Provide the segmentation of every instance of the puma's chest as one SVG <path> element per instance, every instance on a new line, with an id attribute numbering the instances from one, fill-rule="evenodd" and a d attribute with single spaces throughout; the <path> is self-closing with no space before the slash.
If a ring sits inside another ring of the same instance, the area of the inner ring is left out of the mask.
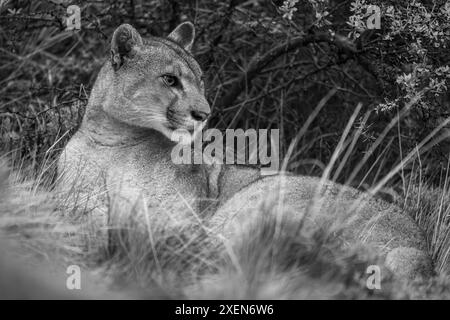
<path id="1" fill-rule="evenodd" d="M 82 140 L 75 143 L 69 143 L 63 155 L 69 163 L 65 170 L 69 170 L 73 173 L 80 172 L 87 173 L 83 180 L 88 184 L 107 189 L 108 192 L 134 201 L 139 197 L 143 197 L 150 206 L 172 206 L 176 203 L 182 203 L 196 206 L 195 200 L 205 197 L 206 180 L 202 171 L 198 166 L 188 165 L 178 165 L 173 163 L 170 157 L 170 150 L 163 150 L 157 147 L 144 144 L 124 147 L 112 147 L 94 146 Z M 69 176 L 76 176 L 74 173 Z"/>

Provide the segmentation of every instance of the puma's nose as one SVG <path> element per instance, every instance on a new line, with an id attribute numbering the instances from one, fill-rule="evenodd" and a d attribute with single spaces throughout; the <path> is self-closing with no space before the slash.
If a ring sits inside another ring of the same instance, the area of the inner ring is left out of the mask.
<path id="1" fill-rule="evenodd" d="M 199 121 L 203 121 L 205 120 L 209 117 L 210 113 L 208 112 L 200 111 L 196 110 L 192 110 L 191 112 L 191 116 L 194 120 Z"/>

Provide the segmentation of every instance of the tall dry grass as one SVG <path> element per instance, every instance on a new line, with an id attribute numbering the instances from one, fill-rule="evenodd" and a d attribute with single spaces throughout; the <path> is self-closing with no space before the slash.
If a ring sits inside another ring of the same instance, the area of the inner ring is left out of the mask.
<path id="1" fill-rule="evenodd" d="M 277 221 L 263 218 L 275 210 L 273 206 L 261 206 L 261 220 L 247 233 L 241 246 L 231 249 L 198 219 L 182 221 L 175 227 L 168 228 L 165 220 L 150 221 L 143 225 L 129 213 L 109 212 L 118 218 L 108 228 L 109 243 L 102 243 L 89 225 L 89 212 L 65 209 L 64 200 L 55 196 L 51 186 L 55 175 L 54 160 L 80 122 L 91 84 L 106 54 L 107 41 L 91 28 L 84 33 L 67 33 L 50 26 L 24 30 L 22 41 L 14 41 L 14 51 L 0 47 L 0 88 L 1 102 L 0 149 L 13 172 L 3 168 L 0 178 L 0 234 L 1 240 L 0 281 L 3 297 L 37 298 L 42 297 L 77 297 L 65 288 L 66 266 L 73 264 L 80 265 L 85 276 L 81 297 L 213 298 L 448 298 L 450 289 L 448 278 L 450 256 L 449 197 L 448 177 L 444 175 L 437 186 L 425 179 L 428 166 L 437 167 L 424 151 L 445 136 L 436 133 L 417 150 L 405 155 L 402 149 L 401 119 L 409 111 L 407 106 L 387 120 L 381 116 L 369 122 L 373 114 L 352 112 L 352 103 L 360 98 L 350 97 L 344 89 L 328 110 L 313 107 L 331 84 L 325 82 L 331 76 L 341 82 L 336 72 L 327 72 L 327 52 L 317 61 L 309 61 L 311 52 L 302 49 L 299 55 L 307 57 L 301 70 L 293 68 L 287 56 L 264 72 L 251 91 L 233 105 L 214 109 L 214 122 L 220 128 L 279 127 L 282 132 L 282 153 L 286 156 L 285 168 L 292 171 L 317 175 L 354 186 L 396 202 L 412 215 L 425 232 L 437 274 L 433 279 L 419 283 L 397 284 L 386 274 L 381 292 L 366 289 L 364 266 L 378 262 L 379 258 L 367 248 L 359 247 L 342 250 L 336 230 L 331 231 L 326 227 L 307 237 L 288 224 L 282 224 L 276 238 L 273 229 Z M 211 101 L 215 104 L 240 66 L 248 60 L 244 54 L 254 54 L 250 47 L 257 38 L 244 35 L 242 57 L 221 59 L 237 48 L 230 40 L 221 47 L 226 50 L 216 56 L 216 64 L 208 65 Z M 214 15 L 214 7 L 199 11 L 200 42 L 217 37 L 208 30 L 223 28 L 200 19 Z M 115 26 L 105 15 L 100 17 L 105 32 L 110 34 Z M 32 0 L 29 11 L 39 11 L 48 4 Z M 372 137 L 371 125 L 382 127 L 378 136 Z M 362 68 L 351 64 L 352 73 L 362 73 Z M 199 52 L 209 54 L 208 46 L 201 44 Z M 237 24 L 235 34 L 242 34 Z"/>
<path id="2" fill-rule="evenodd" d="M 70 297 L 157 298 L 300 299 L 304 298 L 357 299 L 450 298 L 450 283 L 448 273 L 450 249 L 448 211 L 448 177 L 443 177 L 443 188 L 430 187 L 420 179 L 420 152 L 407 155 L 391 171 L 392 176 L 411 160 L 416 167 L 416 174 L 403 177 L 406 186 L 404 196 L 397 194 L 394 199 L 426 232 L 428 244 L 437 275 L 430 279 L 407 282 L 399 281 L 383 268 L 382 290 L 369 290 L 366 285 L 367 278 L 366 269 L 369 265 L 382 265 L 382 259 L 369 248 L 362 245 L 342 246 L 339 227 L 324 225 L 312 234 L 302 232 L 301 228 L 285 221 L 279 224 L 274 213 L 278 208 L 276 201 L 262 204 L 259 218 L 243 236 L 239 246 L 232 247 L 204 221 L 194 217 L 172 224 L 169 216 L 162 217 L 146 212 L 116 212 L 110 207 L 106 238 L 98 237 L 98 231 L 90 227 L 90 212 L 84 212 L 80 204 L 70 211 L 63 205 L 65 197 L 74 195 L 59 195 L 51 190 L 50 169 L 54 164 L 49 160 L 35 179 L 24 179 L 19 169 L 9 174 L 3 165 L 0 199 L 2 203 L 0 217 L 2 249 L 15 257 L 2 263 L 2 286 L 7 297 L 30 298 L 64 296 Z M 79 296 L 74 295 L 65 288 L 65 267 L 74 264 L 80 265 L 89 281 L 83 282 L 86 286 Z M 328 163 L 324 179 L 340 173 L 340 156 L 349 152 L 359 132 L 349 137 L 345 131 L 335 152 L 335 163 Z M 377 184 L 369 191 L 376 193 L 383 190 L 384 185 Z M 436 133 L 420 146 L 426 148 L 429 142 L 440 136 Z M 23 278 L 20 286 L 15 286 L 9 280 Z M 21 271 L 23 265 L 30 266 Z"/>

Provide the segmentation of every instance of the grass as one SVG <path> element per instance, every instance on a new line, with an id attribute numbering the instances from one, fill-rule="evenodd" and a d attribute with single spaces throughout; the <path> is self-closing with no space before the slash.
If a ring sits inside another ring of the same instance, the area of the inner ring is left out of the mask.
<path id="1" fill-rule="evenodd" d="M 449 212 L 450 208 L 448 182 L 448 177 L 444 177 L 443 188 L 433 187 L 428 184 L 420 180 L 420 175 L 414 175 L 408 183 L 406 197 L 403 199 L 405 208 L 412 216 L 425 233 L 429 247 L 429 251 L 435 264 L 436 271 L 441 274 L 448 274 L 450 270 L 450 229 Z"/>
<path id="2" fill-rule="evenodd" d="M 106 41 L 97 39 L 95 31 L 71 34 L 49 27 L 24 30 L 23 41 L 14 42 L 14 50 L 0 49 L 1 100 L 0 151 L 9 164 L 0 166 L 0 254 L 0 284 L 2 297 L 41 297 L 44 291 L 51 297 L 67 296 L 78 297 L 65 289 L 66 267 L 75 263 L 81 267 L 84 278 L 82 296 L 92 298 L 106 297 L 117 298 L 341 298 L 355 299 L 450 298 L 450 220 L 449 179 L 444 170 L 438 184 L 428 179 L 427 168 L 438 166 L 423 152 L 402 150 L 402 136 L 400 121 L 408 111 L 407 107 L 387 121 L 379 117 L 372 121 L 372 114 L 352 114 L 353 101 L 333 97 L 332 106 L 315 118 L 333 94 L 328 95 L 313 108 L 321 94 L 311 94 L 308 86 L 329 76 L 320 73 L 292 91 L 305 92 L 302 108 L 297 107 L 298 97 L 285 90 L 271 94 L 270 88 L 278 87 L 279 72 L 262 77 L 245 101 L 223 110 L 215 110 L 213 121 L 223 128 L 229 127 L 258 128 L 277 126 L 282 130 L 281 149 L 287 160 L 283 166 L 294 172 L 318 175 L 366 190 L 371 190 L 404 208 L 424 230 L 437 275 L 429 280 L 398 284 L 386 270 L 381 292 L 366 289 L 366 265 L 380 263 L 380 258 L 368 248 L 357 246 L 342 250 L 338 231 L 325 226 L 311 235 L 304 235 L 287 223 L 274 230 L 273 205 L 261 206 L 261 217 L 244 236 L 239 247 L 230 247 L 204 224 L 196 219 L 187 219 L 169 228 L 166 220 L 149 220 L 143 225 L 133 213 L 109 212 L 115 219 L 102 234 L 90 227 L 90 212 L 65 208 L 64 203 L 51 189 L 54 173 L 54 160 L 80 122 L 92 83 L 105 55 Z M 222 81 L 234 78 L 234 73 L 218 71 L 207 75 L 213 84 L 211 96 L 216 99 L 224 88 Z M 419 149 L 424 151 L 440 137 L 436 132 Z M 379 135 L 372 137 L 371 123 L 382 128 Z M 40 8 L 40 1 L 33 1 L 31 10 Z M 106 233 L 112 245 L 106 245 L 102 236 Z M 268 99 L 251 99 L 260 97 L 262 91 Z"/>
<path id="3" fill-rule="evenodd" d="M 359 294 L 372 295 L 364 287 L 364 263 L 370 258 L 355 252 L 340 256 L 336 250 L 339 246 L 335 239 L 328 238 L 324 229 L 310 239 L 298 238 L 296 229 L 289 225 L 283 226 L 281 236 L 274 238 L 274 219 L 263 218 L 245 236 L 242 248 L 225 248 L 214 234 L 208 232 L 194 219 L 178 224 L 170 229 L 166 220 L 156 219 L 143 226 L 139 217 L 127 214 L 124 220 L 115 222 L 110 228 L 110 241 L 114 246 L 91 248 L 87 249 L 85 239 L 92 236 L 82 224 L 70 224 L 67 219 L 62 219 L 51 194 L 37 191 L 30 184 L 13 182 L 14 188 L 2 186 L 3 203 L 1 215 L 2 237 L 14 245 L 14 249 L 23 261 L 31 261 L 36 265 L 57 265 L 78 264 L 85 270 L 100 270 L 105 279 L 110 279 L 111 287 L 133 287 L 139 297 L 174 298 L 284 298 L 331 297 L 352 297 L 356 290 Z M 39 277 L 39 269 L 33 270 L 29 275 Z M 58 282 L 59 277 L 48 283 Z M 262 208 L 262 210 L 273 210 L 273 208 Z M 4 194 L 13 192 L 15 196 Z M 58 291 L 64 292 L 62 285 Z"/>
<path id="4" fill-rule="evenodd" d="M 450 230 L 448 216 L 450 208 L 448 178 L 443 176 L 443 188 L 430 187 L 420 179 L 420 174 L 412 175 L 407 179 L 405 196 L 397 200 L 424 230 L 437 273 L 432 279 L 404 282 L 394 279 L 387 269 L 383 269 L 382 290 L 371 290 L 366 287 L 368 265 L 382 265 L 382 260 L 370 248 L 359 245 L 343 248 L 339 234 L 339 227 L 324 225 L 312 234 L 301 232 L 297 226 L 283 222 L 277 231 L 276 203 L 272 202 L 261 205 L 259 218 L 242 236 L 238 246 L 231 247 L 208 227 L 207 222 L 189 218 L 174 225 L 167 216 L 163 218 L 144 212 L 146 219 L 137 213 L 110 212 L 111 220 L 106 231 L 108 241 L 90 226 L 90 213 L 79 208 L 69 214 L 66 207 L 62 206 L 64 199 L 49 190 L 50 179 L 24 179 L 20 172 L 7 170 L 2 166 L 0 224 L 3 250 L 13 257 L 0 263 L 2 287 L 12 290 L 2 290 L 5 296 L 38 297 L 43 289 L 51 298 L 61 294 L 74 298 L 65 288 L 65 267 L 74 264 L 79 265 L 86 275 L 88 287 L 83 289 L 81 297 L 141 298 L 294 299 L 312 298 L 343 299 L 441 299 L 450 297 L 450 280 L 447 275 L 450 261 Z M 17 288 L 10 279 L 24 279 Z M 33 293 L 35 287 L 41 288 Z"/>
<path id="5" fill-rule="evenodd" d="M 145 212 L 122 212 L 110 205 L 108 228 L 99 230 L 92 226 L 92 212 L 86 212 L 82 203 L 68 205 L 67 199 L 78 199 L 77 190 L 68 188 L 70 194 L 59 194 L 52 189 L 55 170 L 55 142 L 44 155 L 39 170 L 29 170 L 30 164 L 20 157 L 8 162 L 15 170 L 9 171 L 2 165 L 0 224 L 3 250 L 13 257 L 0 265 L 3 276 L 1 280 L 7 296 L 36 297 L 44 290 L 52 298 L 61 294 L 73 297 L 65 287 L 67 265 L 79 265 L 89 284 L 82 292 L 82 297 L 95 298 L 150 298 L 301 299 L 305 298 L 336 299 L 440 299 L 450 297 L 450 282 L 447 274 L 450 263 L 449 189 L 447 176 L 442 176 L 442 187 L 433 187 L 422 178 L 421 151 L 444 137 L 436 131 L 420 144 L 416 152 L 407 154 L 387 175 L 381 177 L 368 189 L 375 194 L 383 193 L 390 178 L 400 171 L 402 196 L 394 192 L 394 201 L 416 220 L 425 232 L 436 273 L 432 279 L 405 282 L 395 279 L 388 270 L 382 269 L 382 290 L 367 289 L 367 265 L 383 265 L 381 257 L 368 247 L 361 245 L 344 246 L 339 235 L 346 224 L 323 225 L 311 234 L 288 222 L 277 220 L 278 203 L 270 202 L 261 205 L 258 219 L 245 231 L 237 245 L 231 246 L 204 221 L 190 215 L 183 215 L 183 220 L 175 224 L 169 215 L 162 216 Z M 342 173 L 362 132 L 350 130 L 360 110 L 360 105 L 351 117 L 329 162 L 323 169 L 322 179 L 335 179 Z M 283 168 L 289 167 L 289 157 L 315 117 L 333 94 L 331 91 L 319 104 L 292 144 L 283 163 Z M 384 138 L 382 134 L 361 161 L 366 163 Z M 375 170 L 384 164 L 382 152 L 370 169 Z M 385 132 L 395 127 L 398 118 L 393 118 Z M 10 279 L 25 279 L 18 288 Z M 403 169 L 408 165 L 413 166 L 408 176 Z M 361 162 L 353 167 L 358 171 L 364 166 Z M 351 182 L 355 174 L 344 177 Z M 34 292 L 31 286 L 43 288 Z M 17 154 L 8 154 L 9 160 Z"/>
<path id="6" fill-rule="evenodd" d="M 148 212 L 121 212 L 110 207 L 108 228 L 100 231 L 92 227 L 92 214 L 83 210 L 83 204 L 67 206 L 68 198 L 77 199 L 76 189 L 71 189 L 70 194 L 58 195 L 52 188 L 55 171 L 56 146 L 66 137 L 60 135 L 43 154 L 39 162 L 29 162 L 26 157 L 13 152 L 5 155 L 14 171 L 10 172 L 2 165 L 0 224 L 3 250 L 13 256 L 8 263 L 2 262 L 2 287 L 8 288 L 5 295 L 24 297 L 38 297 L 42 290 L 54 297 L 60 294 L 72 296 L 65 288 L 65 268 L 69 265 L 78 264 L 86 275 L 88 285 L 83 291 L 83 297 L 140 298 L 191 298 L 296 299 L 300 298 L 365 299 L 446 298 L 450 296 L 450 282 L 447 274 L 450 262 L 449 189 L 447 176 L 442 177 L 441 187 L 433 187 L 422 178 L 421 151 L 447 136 L 439 134 L 443 123 L 412 152 L 405 155 L 386 175 L 375 173 L 376 180 L 370 183 L 364 178 L 357 183 L 369 185 L 368 191 L 379 194 L 386 190 L 387 182 L 399 172 L 402 178 L 397 186 L 400 194 L 393 192 L 395 201 L 409 213 L 424 230 L 437 275 L 431 279 L 412 282 L 400 282 L 383 268 L 382 290 L 369 290 L 366 285 L 368 265 L 382 265 L 382 259 L 369 248 L 358 244 L 344 249 L 339 234 L 344 225 L 322 226 L 311 235 L 286 222 L 278 224 L 276 202 L 261 205 L 259 219 L 246 231 L 238 245 L 232 247 L 208 226 L 208 222 L 184 215 L 183 221 L 173 224 L 169 216 L 152 215 Z M 359 105 L 349 120 L 328 164 L 323 166 L 322 178 L 335 180 L 343 175 L 350 184 L 355 184 L 356 171 L 369 162 L 389 130 L 393 129 L 408 107 L 393 119 L 359 163 L 350 162 L 354 148 L 362 133 L 362 129 L 351 130 L 360 110 Z M 289 167 L 291 155 L 297 150 L 295 145 L 334 92 L 330 92 L 318 105 L 288 149 L 283 168 Z M 383 151 L 370 166 L 370 171 L 379 171 L 385 164 Z M 9 279 L 25 279 L 18 288 Z M 354 171 L 349 173 L 344 169 L 352 164 Z M 34 292 L 32 288 L 35 284 L 42 289 Z M 412 168 L 405 174 L 405 168 Z"/>

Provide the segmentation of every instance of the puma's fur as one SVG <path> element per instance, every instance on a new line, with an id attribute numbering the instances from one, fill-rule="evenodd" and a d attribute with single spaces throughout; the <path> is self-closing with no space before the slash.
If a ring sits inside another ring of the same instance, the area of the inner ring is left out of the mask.
<path id="1" fill-rule="evenodd" d="M 92 91 L 83 122 L 62 153 L 58 165 L 61 176 L 59 185 L 61 189 L 76 188 L 77 199 L 71 199 L 98 211 L 94 214 L 102 224 L 106 223 L 108 206 L 119 206 L 124 214 L 139 206 L 161 214 L 202 214 L 206 207 L 198 200 L 214 198 L 215 209 L 208 224 L 234 244 L 238 244 L 240 232 L 256 220 L 261 203 L 270 196 L 279 195 L 283 206 L 281 217 L 300 224 L 302 220 L 309 229 L 323 222 L 343 221 L 345 228 L 343 236 L 349 242 L 365 242 L 380 249 L 380 253 L 387 254 L 390 268 L 409 277 L 431 273 L 430 261 L 425 252 L 425 239 L 412 220 L 398 208 L 354 189 L 327 181 L 323 185 L 317 178 L 301 176 L 281 176 L 261 177 L 257 169 L 235 166 L 175 165 L 171 160 L 171 152 L 175 142 L 171 141 L 173 131 L 179 129 L 194 130 L 194 124 L 203 124 L 210 111 L 205 97 L 200 67 L 189 52 L 194 38 L 193 24 L 183 23 L 172 32 L 167 39 L 154 38 L 144 41 L 134 28 L 124 24 L 115 31 L 112 41 L 111 58 L 102 68 Z"/>
<path id="2" fill-rule="evenodd" d="M 59 159 L 58 168 L 60 175 L 59 186 L 64 189 L 74 187 L 82 192 L 81 196 L 77 195 L 77 203 L 96 210 L 96 217 L 103 223 L 106 218 L 107 201 L 114 206 L 128 206 L 125 211 L 137 205 L 144 205 L 158 209 L 174 212 L 188 212 L 191 206 L 196 211 L 200 208 L 197 200 L 206 197 L 206 179 L 202 168 L 197 165 L 175 165 L 171 160 L 171 153 L 174 143 L 170 140 L 172 132 L 176 129 L 193 130 L 196 123 L 202 124 L 210 111 L 208 103 L 205 98 L 201 70 L 197 63 L 187 51 L 192 44 L 194 30 L 192 24 L 186 23 L 179 26 L 167 39 L 153 38 L 144 41 L 133 27 L 124 24 L 115 31 L 112 41 L 111 60 L 104 64 L 98 76 L 90 97 L 84 118 L 78 131 L 69 142 Z M 177 82 L 173 86 L 166 80 L 167 75 Z"/>
<path id="3" fill-rule="evenodd" d="M 386 257 L 386 264 L 395 274 L 410 278 L 430 275 L 432 271 L 430 259 L 426 253 L 426 242 L 421 231 L 408 215 L 400 210 L 397 206 L 372 197 L 353 188 L 327 181 L 323 182 L 319 178 L 306 176 L 278 175 L 259 179 L 237 192 L 228 200 L 220 206 L 209 224 L 221 233 L 233 245 L 238 245 L 241 238 L 260 217 L 264 204 L 274 205 L 274 210 L 270 210 L 271 214 L 275 214 L 280 222 L 286 219 L 290 223 L 303 224 L 302 231 L 313 231 L 324 226 L 331 226 L 331 230 L 342 233 L 344 243 L 364 243 L 377 249 L 379 254 Z"/>

